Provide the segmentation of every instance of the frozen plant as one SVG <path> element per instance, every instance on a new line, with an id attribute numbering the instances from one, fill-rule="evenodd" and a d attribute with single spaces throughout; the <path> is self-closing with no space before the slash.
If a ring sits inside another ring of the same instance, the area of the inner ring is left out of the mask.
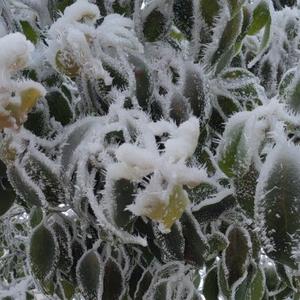
<path id="1" fill-rule="evenodd" d="M 7 300 L 35 299 L 140 300 L 213 300 L 222 299 L 235 300 L 300 299 L 300 70 L 299 61 L 300 35 L 299 28 L 300 8 L 294 0 L 256 0 L 252 1 L 212 0 L 0 0 L 0 6 L 0 246 L 0 298 Z"/>

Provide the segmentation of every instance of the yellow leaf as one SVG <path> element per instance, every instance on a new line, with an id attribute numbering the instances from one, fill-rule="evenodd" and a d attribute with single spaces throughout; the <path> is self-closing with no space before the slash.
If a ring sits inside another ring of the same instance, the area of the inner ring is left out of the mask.
<path id="1" fill-rule="evenodd" d="M 150 204 L 152 205 L 146 208 L 147 211 L 146 216 L 153 220 L 160 222 L 163 225 L 165 230 L 169 231 L 174 223 L 180 218 L 189 203 L 189 199 L 185 190 L 180 185 L 176 185 L 170 194 L 168 204 L 158 198 L 156 202 Z"/>
<path id="2" fill-rule="evenodd" d="M 7 113 L 1 112 L 0 115 L 0 128 L 1 130 L 5 128 L 13 128 L 15 124 L 13 118 L 11 118 L 11 116 Z"/>
<path id="3" fill-rule="evenodd" d="M 42 96 L 41 91 L 35 88 L 30 88 L 25 90 L 24 90 L 20 93 L 21 99 L 21 103 L 20 110 L 27 113 L 28 112 L 34 107 L 41 96 Z"/>
<path id="4" fill-rule="evenodd" d="M 20 103 L 16 103 L 10 102 L 5 108 L 11 117 L 15 119 L 17 125 L 20 126 L 26 119 L 26 117 L 28 113 L 36 104 L 39 99 L 43 94 L 41 90 L 35 87 L 30 87 L 25 89 L 20 92 L 20 99 L 21 97 Z M 11 126 L 4 126 L 7 127 L 13 127 Z"/>
<path id="5" fill-rule="evenodd" d="M 79 74 L 80 70 L 80 66 L 75 62 L 70 53 L 71 52 L 59 50 L 56 54 L 55 61 L 57 68 L 66 75 L 70 77 L 75 77 Z"/>

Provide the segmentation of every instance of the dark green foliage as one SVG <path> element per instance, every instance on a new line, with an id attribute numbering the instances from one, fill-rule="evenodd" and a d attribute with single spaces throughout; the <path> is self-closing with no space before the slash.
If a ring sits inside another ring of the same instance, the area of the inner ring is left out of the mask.
<path id="1" fill-rule="evenodd" d="M 227 275 L 227 279 L 228 287 L 231 289 L 234 284 L 239 280 L 244 277 L 246 271 L 249 263 L 249 258 L 251 254 L 251 243 L 250 238 L 248 232 L 237 226 L 234 226 L 229 228 L 226 235 L 229 242 L 229 246 L 223 251 L 224 262 L 223 262 L 226 268 Z"/>
<path id="2" fill-rule="evenodd" d="M 47 227 L 43 224 L 39 225 L 33 232 L 30 242 L 30 251 L 29 249 L 31 267 L 34 274 L 36 278 L 43 281 L 50 276 L 54 272 L 58 257 L 57 256 L 57 241 L 56 243 L 54 232 Z"/>
<path id="3" fill-rule="evenodd" d="M 102 299 L 105 300 L 118 300 L 121 295 L 123 291 L 124 286 L 122 272 L 120 269 L 119 265 L 111 258 L 109 258 L 105 265 L 104 270 L 103 286 L 103 290 Z"/>
<path id="4" fill-rule="evenodd" d="M 132 214 L 128 211 L 126 209 L 127 206 L 133 203 L 134 199 L 134 196 L 136 189 L 133 183 L 124 179 L 121 179 L 113 183 L 113 192 L 112 190 L 113 199 L 114 219 L 117 225 L 121 227 L 125 227 L 129 224 L 132 217 Z"/>
<path id="5" fill-rule="evenodd" d="M 80 287 L 86 299 L 90 300 L 97 299 L 98 295 L 102 295 L 99 293 L 101 286 L 101 277 L 103 273 L 103 266 L 101 266 L 100 260 L 98 254 L 94 251 L 91 250 L 85 254 L 79 262 L 77 266 L 77 277 L 79 284 L 80 282 Z"/>
<path id="6" fill-rule="evenodd" d="M 15 201 L 16 195 L 10 183 L 7 178 L 6 171 L 6 167 L 4 163 L 0 160 L 0 216 L 2 216 L 11 208 Z"/>
<path id="7" fill-rule="evenodd" d="M 299 220 L 298 216 L 299 204 L 298 198 L 299 192 L 299 186 L 297 183 L 297 179 L 299 176 L 299 168 L 292 158 L 281 152 L 285 148 L 278 149 L 274 154 L 277 159 L 273 162 L 273 166 L 264 182 L 264 191 L 270 191 L 257 201 L 257 207 L 259 215 L 263 220 L 265 228 L 264 229 L 267 239 L 272 241 L 273 249 L 265 249 L 269 256 L 275 260 L 292 268 L 297 268 L 298 259 L 293 254 L 294 249 L 297 249 L 297 245 L 299 238 L 298 234 L 299 228 Z"/>
<path id="8" fill-rule="evenodd" d="M 94 1 L 49 0 L 46 6 L 30 1 L 3 1 L 0 5 L 0 45 L 4 34 L 19 31 L 36 46 L 31 60 L 27 59 L 31 44 L 1 45 L 0 62 L 2 70 L 0 114 L 1 141 L 0 146 L 0 299 L 33 299 L 39 292 L 50 299 L 125 300 L 143 300 L 202 299 L 255 300 L 300 299 L 299 263 L 300 228 L 299 213 L 300 144 L 299 121 L 300 98 L 299 61 L 299 9 L 293 0 L 256 1 L 230 0 L 223 2 L 216 0 L 98 0 Z M 32 104 L 36 87 L 41 88 L 39 101 Z M 20 282 L 25 291 L 11 293 Z M 29 93 L 21 90 L 28 85 L 34 87 Z"/>
<path id="9" fill-rule="evenodd" d="M 68 100 L 61 92 L 57 91 L 49 92 L 46 96 L 47 104 L 48 102 L 50 116 L 55 118 L 55 120 L 59 122 L 63 125 L 67 125 L 68 124 L 72 121 L 73 117 L 73 113 Z"/>
<path id="10" fill-rule="evenodd" d="M 219 291 L 218 284 L 218 280 L 217 267 L 215 266 L 208 271 L 204 280 L 203 293 L 205 297 L 206 300 L 214 300 L 218 298 Z"/>

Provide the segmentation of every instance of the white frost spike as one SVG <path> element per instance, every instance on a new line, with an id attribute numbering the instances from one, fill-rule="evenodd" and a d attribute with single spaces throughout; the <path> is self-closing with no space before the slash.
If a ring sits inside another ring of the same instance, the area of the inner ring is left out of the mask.
<path id="1" fill-rule="evenodd" d="M 0 47 L 1 51 L 0 56 L 0 68 L 2 69 L 1 76 L 2 78 L 3 74 L 7 79 L 7 74 L 15 72 L 27 66 L 30 57 L 30 53 L 34 50 L 34 46 L 30 41 L 26 40 L 26 38 L 23 34 L 19 33 L 13 33 L 0 38 Z M 2 88 L 2 83 L 0 87 Z"/>
<path id="2" fill-rule="evenodd" d="M 174 162 L 180 160 L 185 160 L 190 157 L 191 157 L 195 150 L 197 146 L 198 141 L 200 132 L 199 129 L 199 120 L 192 116 L 189 120 L 181 124 L 178 129 L 174 134 L 171 139 L 168 140 L 165 144 L 165 154 L 170 160 Z"/>

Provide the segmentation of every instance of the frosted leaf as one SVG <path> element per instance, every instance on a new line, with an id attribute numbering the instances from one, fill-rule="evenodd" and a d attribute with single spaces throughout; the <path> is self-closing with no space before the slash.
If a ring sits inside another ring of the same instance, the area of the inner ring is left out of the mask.
<path id="1" fill-rule="evenodd" d="M 55 234 L 58 245 L 59 252 L 58 265 L 58 269 L 62 270 L 62 271 L 67 273 L 70 272 L 72 266 L 73 260 L 71 248 L 71 240 L 72 238 L 68 228 L 64 221 L 61 217 L 56 216 L 56 218 L 54 218 L 54 222 L 51 226 L 52 229 Z"/>
<path id="2" fill-rule="evenodd" d="M 204 223 L 208 221 L 212 221 L 218 219 L 222 214 L 236 206 L 236 201 L 232 193 L 232 191 L 228 190 L 224 190 L 213 196 L 215 197 L 208 198 L 202 201 L 198 204 L 192 207 L 192 210 L 193 214 L 199 223 Z"/>
<path id="3" fill-rule="evenodd" d="M 199 65 L 192 64 L 187 62 L 185 66 L 185 71 L 183 91 L 183 96 L 186 97 L 194 115 L 198 117 L 202 123 L 206 117 L 207 111 L 208 110 L 207 106 L 209 105 L 207 97 L 208 92 L 207 89 L 207 80 L 202 69 Z"/>
<path id="4" fill-rule="evenodd" d="M 97 6 L 88 2 L 87 0 L 77 0 L 75 3 L 67 7 L 64 11 L 64 17 L 67 19 L 74 21 L 84 21 L 94 23 L 100 16 L 100 12 Z"/>
<path id="5" fill-rule="evenodd" d="M 159 157 L 157 153 L 152 153 L 152 152 L 145 149 L 142 149 L 136 146 L 129 144 L 123 144 L 117 149 L 116 154 L 117 159 L 123 162 L 124 162 L 131 167 L 134 167 L 143 168 L 147 170 L 152 171 L 155 167 L 155 162 Z"/>
<path id="6" fill-rule="evenodd" d="M 166 195 L 162 195 L 165 193 L 150 192 L 149 188 L 142 193 L 138 194 L 133 205 L 128 206 L 128 209 L 136 215 L 141 215 L 149 217 L 151 219 L 159 222 L 161 226 L 161 231 L 168 232 L 170 231 L 171 227 L 176 220 L 179 219 L 185 209 L 189 203 L 189 200 L 186 192 L 179 186 L 174 186 L 174 188 L 169 191 L 165 192 Z"/>
<path id="7" fill-rule="evenodd" d="M 46 201 L 45 196 L 40 188 L 37 184 L 33 182 L 24 169 L 24 168 L 17 163 L 15 163 L 15 165 L 9 167 L 8 170 L 8 177 L 17 194 L 18 195 L 25 201 L 29 203 L 29 205 L 32 205 L 41 206 L 46 204 Z"/>
<path id="8" fill-rule="evenodd" d="M 59 177 L 59 166 L 54 162 L 48 158 L 42 153 L 35 149 L 30 149 L 31 151 L 25 157 L 23 161 L 25 169 L 30 178 L 37 184 L 39 185 L 45 196 L 46 200 L 50 205 L 54 205 L 58 203 L 62 202 L 65 196 L 65 191 L 63 186 Z"/>
<path id="9" fill-rule="evenodd" d="M 152 274 L 146 269 L 144 273 L 142 275 L 138 283 L 137 289 L 134 295 L 135 299 L 142 299 L 142 298 L 147 291 L 151 283 L 152 279 Z"/>
<path id="10" fill-rule="evenodd" d="M 220 144 L 218 150 L 218 157 L 219 165 L 222 170 L 227 176 L 232 177 L 243 174 L 249 169 L 251 162 L 256 162 L 258 154 L 258 150 L 264 138 L 264 131 L 267 127 L 267 123 L 263 120 L 258 120 L 258 114 L 247 112 L 242 112 L 236 114 L 230 118 L 226 126 L 223 136 L 223 140 Z"/>
<path id="11" fill-rule="evenodd" d="M 161 250 L 162 260 L 166 262 L 173 260 L 184 261 L 184 254 L 185 242 L 181 225 L 178 221 L 173 224 L 169 233 L 165 234 L 161 233 L 157 225 L 153 224 L 153 232 L 155 239 L 155 243 Z"/>
<path id="12" fill-rule="evenodd" d="M 247 269 L 250 262 L 250 258 L 252 250 L 252 246 L 249 234 L 246 230 L 240 227 L 235 225 L 231 225 L 227 230 L 226 235 L 229 242 L 229 246 L 223 251 L 222 256 L 222 264 L 224 272 L 227 288 L 231 289 L 234 296 L 237 288 L 243 281 L 247 275 Z"/>
<path id="13" fill-rule="evenodd" d="M 263 0 L 264 1 L 259 2 L 255 8 L 253 12 L 253 16 L 252 21 L 248 29 L 248 35 L 253 35 L 260 31 L 263 27 L 264 29 L 263 35 L 260 37 L 261 43 L 257 55 L 248 65 L 249 68 L 253 67 L 262 56 L 266 50 L 270 42 L 271 34 L 271 24 L 272 20 L 271 13 L 271 8 L 268 2 Z"/>
<path id="14" fill-rule="evenodd" d="M 116 156 L 120 162 L 112 165 L 108 169 L 108 176 L 114 179 L 125 178 L 131 180 L 141 180 L 149 174 L 153 173 L 153 175 L 143 191 L 138 192 L 134 203 L 127 207 L 136 215 L 145 215 L 159 222 L 169 230 L 171 226 L 181 214 L 189 202 L 186 194 L 181 185 L 196 186 L 204 181 L 209 183 L 205 170 L 197 168 L 190 168 L 185 165 L 185 160 L 191 156 L 196 148 L 199 136 L 199 124 L 197 119 L 193 117 L 176 128 L 163 122 L 151 123 L 149 128 L 145 129 L 144 135 L 148 134 L 147 143 L 147 148 L 139 147 L 135 145 L 124 143 L 116 150 Z M 158 132 L 163 132 L 162 127 L 172 131 L 172 136 L 164 143 L 165 147 L 163 154 L 158 152 L 149 141 L 154 140 L 151 131 Z M 176 205 L 178 204 L 179 212 L 174 214 Z M 171 200 L 173 201 L 171 206 Z"/>
<path id="15" fill-rule="evenodd" d="M 136 190 L 135 185 L 131 182 L 125 179 L 121 179 L 116 181 L 116 182 L 112 184 L 111 200 L 113 203 L 113 214 L 114 220 L 117 226 L 121 227 L 125 227 L 129 224 L 132 217 L 132 214 L 128 211 L 126 209 L 127 206 L 133 203 Z"/>
<path id="16" fill-rule="evenodd" d="M 134 50 L 139 52 L 143 52 L 143 47 L 138 40 L 134 33 L 133 28 L 133 23 L 131 19 L 121 16 L 117 14 L 111 14 L 104 18 L 103 23 L 98 27 L 96 32 L 99 43 L 103 48 L 115 47 L 117 46 L 121 47 L 125 50 Z"/>
<path id="17" fill-rule="evenodd" d="M 94 131 L 91 129 L 101 125 L 103 123 L 97 118 L 88 118 L 76 123 L 70 127 L 66 131 L 65 135 L 67 138 L 65 143 L 62 148 L 62 153 L 61 162 L 63 169 L 68 170 L 69 166 L 74 169 L 74 160 L 78 157 L 76 150 L 77 148 L 80 153 L 80 149 L 86 145 L 81 144 L 83 140 L 94 135 Z"/>
<path id="18" fill-rule="evenodd" d="M 209 251 L 209 245 L 206 237 L 202 231 L 200 225 L 195 218 L 192 213 L 185 211 L 180 220 L 182 226 L 183 234 L 185 238 L 185 246 L 184 257 L 187 262 L 198 267 L 202 267 L 205 259 Z"/>
<path id="19" fill-rule="evenodd" d="M 199 122 L 197 118 L 193 117 L 179 126 L 177 131 L 172 135 L 172 137 L 165 142 L 165 156 L 169 157 L 170 161 L 177 161 L 180 159 L 185 160 L 190 157 L 191 157 L 195 150 L 197 146 L 200 132 L 199 131 Z"/>
<path id="20" fill-rule="evenodd" d="M 266 285 L 265 287 L 266 281 L 265 283 L 266 277 L 265 279 L 265 274 L 261 266 L 257 266 L 257 269 L 253 279 L 252 278 L 251 284 L 249 290 L 247 294 L 248 298 L 252 300 L 257 299 L 263 299 L 264 293 L 265 293 Z"/>
<path id="21" fill-rule="evenodd" d="M 101 299 L 106 300 L 118 300 L 121 295 L 122 295 L 124 287 L 124 279 L 122 271 L 117 263 L 114 259 L 110 258 L 106 261 L 104 268 L 103 273 L 104 271 L 103 280 L 103 293 Z"/>
<path id="22" fill-rule="evenodd" d="M 0 56 L 0 64 L 4 71 L 1 76 L 7 76 L 6 72 L 9 73 L 13 73 L 17 71 L 26 67 L 29 61 L 30 55 L 33 51 L 34 47 L 31 42 L 28 41 L 23 34 L 19 33 L 12 33 L 0 38 L 1 55 Z"/>
<path id="23" fill-rule="evenodd" d="M 58 245 L 55 239 L 55 235 L 53 231 L 43 224 L 41 224 L 33 231 L 30 242 L 30 247 L 29 252 L 32 271 L 36 278 L 42 281 L 46 281 L 53 273 L 57 263 L 58 255 Z"/>
<path id="24" fill-rule="evenodd" d="M 15 192 L 7 178 L 6 171 L 6 167 L 4 163 L 0 159 L 0 171 L 1 169 L 0 178 L 1 178 L 0 193 L 1 199 L 3 199 L 0 203 L 0 217 L 4 216 L 7 213 L 14 203 L 16 196 Z"/>
<path id="25" fill-rule="evenodd" d="M 102 281 L 103 275 L 103 268 L 101 260 L 98 253 L 93 250 L 88 251 L 90 252 L 85 253 L 79 261 L 76 270 L 78 283 L 81 290 L 86 299 L 92 300 L 101 297 L 103 289 L 103 285 Z"/>
<path id="26" fill-rule="evenodd" d="M 20 125 L 26 121 L 27 115 L 31 109 L 35 106 L 40 97 L 44 96 L 46 92 L 41 84 L 30 80 L 22 81 L 16 81 L 10 78 L 14 73 L 26 67 L 29 61 L 30 55 L 34 48 L 31 42 L 27 41 L 24 35 L 17 33 L 12 34 L 0 38 L 0 46 L 3 50 L 0 59 L 0 65 L 3 69 L 0 80 L 0 128 L 12 128 L 17 129 Z"/>
<path id="27" fill-rule="evenodd" d="M 144 39 L 149 42 L 154 42 L 157 40 L 162 39 L 168 32 L 171 27 L 172 22 L 172 9 L 173 1 L 167 0 L 159 1 L 153 0 L 146 3 L 146 4 L 142 9 L 140 13 L 141 14 L 142 28 L 136 28 L 137 32 L 142 31 Z"/>
<path id="28" fill-rule="evenodd" d="M 209 300 L 218 299 L 219 289 L 218 285 L 218 281 L 217 266 L 212 266 L 207 272 L 205 277 L 204 280 L 203 289 L 203 293 L 205 297 L 205 299 Z"/>
<path id="29" fill-rule="evenodd" d="M 299 263 L 299 258 L 293 250 L 299 248 L 299 217 L 299 203 L 298 199 L 299 189 L 297 182 L 299 175 L 299 147 L 288 143 L 285 141 L 278 144 L 269 154 L 259 176 L 255 200 L 255 211 L 256 219 L 261 229 L 260 231 L 263 239 L 264 248 L 268 256 L 296 270 Z"/>

